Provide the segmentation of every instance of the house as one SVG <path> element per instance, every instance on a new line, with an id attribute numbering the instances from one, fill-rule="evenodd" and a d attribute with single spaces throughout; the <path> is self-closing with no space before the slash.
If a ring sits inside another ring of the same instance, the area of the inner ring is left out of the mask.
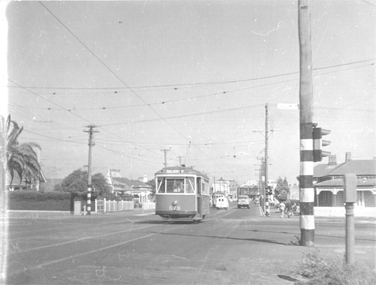
<path id="1" fill-rule="evenodd" d="M 26 182 L 24 179 L 22 182 L 18 176 L 19 175 L 15 175 L 13 179 L 12 184 L 10 184 L 10 180 L 11 180 L 8 173 L 6 175 L 6 182 L 5 189 L 7 189 L 10 191 L 25 190 L 40 191 L 41 185 L 42 183 L 46 183 L 48 181 L 47 180 L 42 170 L 41 170 L 39 179 L 34 179 L 30 182 Z"/>
<path id="2" fill-rule="evenodd" d="M 136 198 L 141 202 L 146 202 L 150 200 L 150 195 L 152 192 L 152 186 L 146 184 L 147 180 L 146 176 L 141 177 L 139 180 L 133 180 L 126 178 L 120 176 L 120 170 L 114 169 L 108 169 L 106 180 L 109 186 L 112 190 L 110 191 L 113 193 L 120 196 L 122 195 L 129 194 Z"/>
<path id="3" fill-rule="evenodd" d="M 213 189 L 213 193 L 222 193 L 226 195 L 226 196 L 230 196 L 234 198 L 238 197 L 237 196 L 237 191 L 238 185 L 236 181 L 234 180 L 226 180 L 222 178 L 221 178 L 216 181 L 214 181 L 212 189 Z"/>
<path id="4" fill-rule="evenodd" d="M 372 216 L 376 217 L 376 158 L 369 160 L 351 160 L 351 153 L 346 153 L 345 162 L 338 164 L 337 165 L 336 156 L 330 156 L 328 165 L 321 164 L 314 167 L 314 175 L 313 180 L 315 191 L 315 215 L 318 213 L 323 212 L 324 208 L 338 208 L 337 213 L 344 213 L 344 183 L 343 178 L 346 173 L 354 173 L 357 177 L 357 200 L 355 204 L 355 215 Z M 331 213 L 336 212 L 336 209 L 329 209 Z"/>

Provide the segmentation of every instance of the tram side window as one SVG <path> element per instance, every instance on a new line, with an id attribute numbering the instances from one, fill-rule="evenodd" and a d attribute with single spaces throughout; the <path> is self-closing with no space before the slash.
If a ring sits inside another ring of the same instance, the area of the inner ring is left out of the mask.
<path id="1" fill-rule="evenodd" d="M 168 179 L 167 182 L 167 193 L 184 193 L 184 179 Z"/>
<path id="2" fill-rule="evenodd" d="M 194 178 L 186 178 L 186 193 L 195 193 L 194 180 Z"/>
<path id="3" fill-rule="evenodd" d="M 158 193 L 166 193 L 165 184 L 165 178 L 158 178 L 157 183 L 158 181 L 157 190 L 158 188 Z"/>

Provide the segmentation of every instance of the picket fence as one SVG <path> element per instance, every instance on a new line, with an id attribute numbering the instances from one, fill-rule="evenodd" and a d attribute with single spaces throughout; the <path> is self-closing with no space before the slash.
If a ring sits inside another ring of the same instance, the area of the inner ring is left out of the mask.
<path id="1" fill-rule="evenodd" d="M 110 200 L 102 199 L 104 200 L 99 200 L 95 199 L 95 204 L 94 211 L 97 213 L 103 213 L 121 211 L 132 211 L 135 209 L 134 206 L 134 202 L 132 201 L 125 201 L 121 200 L 121 201 Z M 150 210 L 155 209 L 155 202 L 145 202 L 143 203 L 142 204 L 142 209 L 146 210 Z"/>

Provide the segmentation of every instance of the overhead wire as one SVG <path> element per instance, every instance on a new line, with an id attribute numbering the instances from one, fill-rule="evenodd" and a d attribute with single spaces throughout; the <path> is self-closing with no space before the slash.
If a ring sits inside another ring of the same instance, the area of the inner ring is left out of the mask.
<path id="1" fill-rule="evenodd" d="M 147 106 L 159 117 L 169 126 L 177 133 L 188 141 L 190 141 L 188 137 L 178 130 L 171 124 L 166 120 L 153 108 L 140 96 L 127 84 L 112 70 L 92 51 L 89 47 L 74 34 L 59 18 L 49 9 L 41 2 L 39 0 L 39 4 L 41 4 L 59 23 L 87 50 L 100 62 L 105 69 L 106 69 L 125 86 L 141 101 Z M 205 153 L 192 143 L 198 150 L 206 156 L 208 155 Z"/>

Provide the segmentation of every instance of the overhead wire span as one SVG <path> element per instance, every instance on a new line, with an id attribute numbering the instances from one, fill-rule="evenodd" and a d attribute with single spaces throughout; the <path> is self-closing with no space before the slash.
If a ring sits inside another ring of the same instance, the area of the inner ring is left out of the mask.
<path id="1" fill-rule="evenodd" d="M 112 70 L 92 51 L 89 47 L 74 34 L 59 18 L 49 9 L 41 2 L 38 3 L 43 6 L 64 28 L 88 51 L 100 62 L 105 69 L 106 69 L 116 78 L 126 87 L 141 101 L 151 109 L 153 113 L 154 113 L 159 117 L 171 128 L 177 133 L 188 141 L 190 141 L 188 137 L 184 135 L 181 131 L 178 130 L 171 124 L 165 119 L 153 108 L 140 96 L 127 84 Z M 200 149 L 192 143 L 198 150 L 206 156 L 208 155 L 205 153 Z"/>

